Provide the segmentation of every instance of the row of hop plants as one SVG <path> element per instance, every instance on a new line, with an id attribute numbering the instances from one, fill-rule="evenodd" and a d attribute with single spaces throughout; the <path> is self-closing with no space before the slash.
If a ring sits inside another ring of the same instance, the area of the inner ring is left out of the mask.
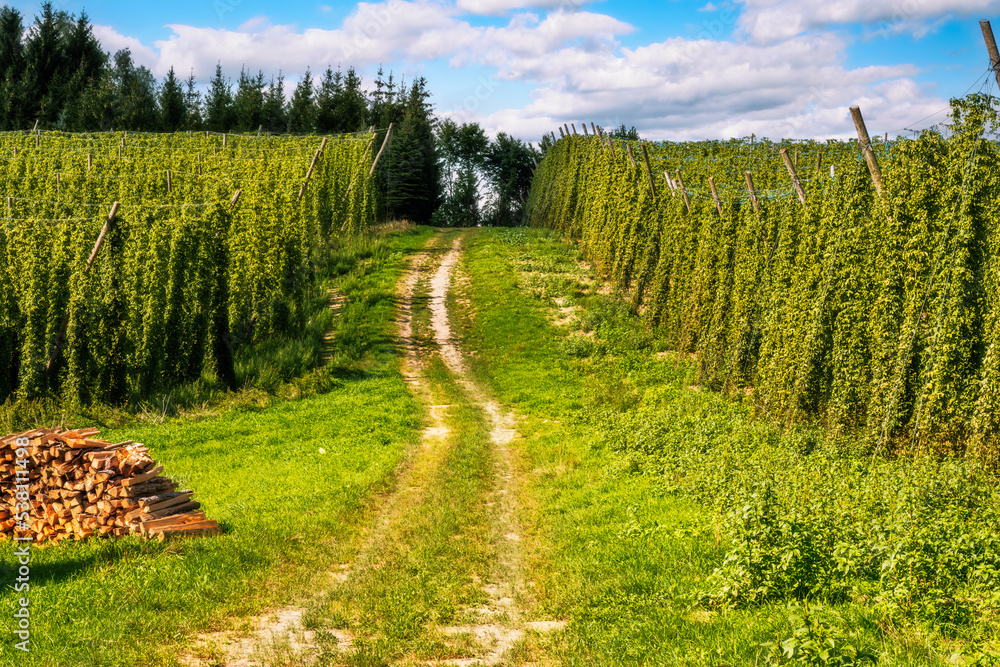
<path id="1" fill-rule="evenodd" d="M 227 384 L 234 384 L 233 347 L 301 329 L 305 323 L 303 299 L 331 245 L 372 225 L 376 207 L 373 181 L 368 177 L 372 161 L 372 133 L 335 137 L 285 137 L 178 133 L 174 134 L 17 132 L 0 134 L 0 280 L 0 402 L 58 394 L 82 401 L 122 402 L 196 378 L 210 368 Z M 89 272 L 86 265 L 115 201 L 120 203 Z"/>
<path id="2" fill-rule="evenodd" d="M 759 412 L 780 425 L 813 420 L 835 433 L 851 433 L 871 451 L 897 451 L 904 448 L 970 452 L 992 467 L 1000 463 L 1000 166 L 994 134 L 999 118 L 987 95 L 975 94 L 952 102 L 952 118 L 945 131 L 934 127 L 909 140 L 874 141 L 873 150 L 881 164 L 883 189 L 877 193 L 858 141 L 807 142 L 742 140 L 646 144 L 650 167 L 647 171 L 640 143 L 573 134 L 554 143 L 538 167 L 528 202 L 528 225 L 554 229 L 576 241 L 584 254 L 679 353 L 695 355 L 701 385 L 748 395 Z M 807 199 L 803 206 L 795 192 L 780 149 L 793 160 Z M 756 206 L 747 187 L 746 171 L 754 180 Z M 708 178 L 713 178 L 718 206 Z"/>

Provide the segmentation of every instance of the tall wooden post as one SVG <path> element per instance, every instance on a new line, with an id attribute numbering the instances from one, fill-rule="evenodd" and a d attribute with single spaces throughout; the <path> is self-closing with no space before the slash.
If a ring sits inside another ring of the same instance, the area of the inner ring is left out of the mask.
<path id="1" fill-rule="evenodd" d="M 678 187 L 681 193 L 688 212 L 692 211 L 691 210 L 691 206 L 690 199 L 686 191 L 679 169 L 675 171 Z"/>
<path id="2" fill-rule="evenodd" d="M 806 206 L 806 196 L 804 190 L 798 177 L 794 166 L 788 153 L 787 148 L 781 148 L 780 153 L 784 161 L 793 183 L 795 189 L 802 204 Z"/>
<path id="3" fill-rule="evenodd" d="M 998 85 L 1000 85 L 1000 55 L 989 20 L 981 20 L 980 24 L 982 32 L 990 58 L 991 64 L 991 68 L 993 71 Z"/>
<path id="4" fill-rule="evenodd" d="M 656 200 L 657 193 L 653 177 L 652 175 L 648 153 L 645 142 L 641 144 L 645 166 L 645 167 L 649 181 L 652 197 Z"/>
<path id="5" fill-rule="evenodd" d="M 716 208 L 721 217 L 723 213 L 721 206 L 721 202 L 719 197 L 717 191 L 714 180 L 714 177 L 709 177 L 709 183 L 710 187 L 713 197 Z"/>
<path id="6" fill-rule="evenodd" d="M 582 127 L 584 134 L 585 137 L 589 137 L 589 135 L 586 123 L 582 123 Z"/>
<path id="7" fill-rule="evenodd" d="M 756 214 L 759 216 L 760 212 L 760 208 L 750 170 L 745 172 L 745 177 L 752 204 Z"/>
<path id="8" fill-rule="evenodd" d="M 871 146 L 871 141 L 863 119 L 862 115 L 858 106 L 851 106 L 850 110 L 869 169 L 877 191 L 881 196 L 882 192 L 882 180 L 881 173 L 877 159 Z"/>
<path id="9" fill-rule="evenodd" d="M 575 126 L 575 123 L 571 123 L 572 129 L 572 133 L 573 135 L 577 135 L 578 134 Z"/>

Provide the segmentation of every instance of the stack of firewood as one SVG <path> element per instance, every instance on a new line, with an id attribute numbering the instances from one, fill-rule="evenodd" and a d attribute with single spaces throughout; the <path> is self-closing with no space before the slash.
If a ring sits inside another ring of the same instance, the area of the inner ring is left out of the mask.
<path id="1" fill-rule="evenodd" d="M 152 459 L 144 445 L 129 441 L 113 444 L 96 438 L 99 429 L 90 428 L 76 430 L 38 429 L 0 439 L 0 538 L 29 537 L 34 541 L 77 539 L 135 534 L 162 539 L 169 534 L 219 535 L 219 524 L 206 518 L 191 490 L 177 490 L 177 483 L 162 475 L 163 468 Z"/>

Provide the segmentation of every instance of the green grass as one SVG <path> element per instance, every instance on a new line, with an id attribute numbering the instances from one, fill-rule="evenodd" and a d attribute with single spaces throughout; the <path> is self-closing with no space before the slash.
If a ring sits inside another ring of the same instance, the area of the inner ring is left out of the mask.
<path id="1" fill-rule="evenodd" d="M 597 292 L 572 249 L 548 233 L 534 230 L 483 230 L 470 237 L 464 261 L 471 312 L 461 322 L 474 373 L 521 413 L 523 472 L 529 482 L 529 519 L 538 549 L 531 562 L 538 605 L 571 623 L 544 654 L 564 665 L 855 664 L 855 656 L 873 654 L 881 665 L 945 665 L 958 652 L 957 664 L 996 664 L 995 534 L 996 500 L 989 480 L 960 462 L 859 460 L 851 451 L 850 441 L 807 429 L 785 432 L 754 417 L 749 406 L 695 386 L 695 368 L 670 354 L 627 307 Z M 567 327 L 552 326 L 558 305 L 578 307 Z M 890 554 L 899 551 L 879 570 L 879 554 Z"/>
<path id="2" fill-rule="evenodd" d="M 272 606 L 283 606 L 327 583 L 328 573 L 369 515 L 374 495 L 389 488 L 404 451 L 417 440 L 421 415 L 399 372 L 391 319 L 395 311 L 395 285 L 407 254 L 427 241 L 428 231 L 392 236 L 373 247 L 366 261 L 345 272 L 338 285 L 348 304 L 337 327 L 333 362 L 326 368 L 307 372 L 270 394 L 258 389 L 223 398 L 213 409 L 220 415 L 198 414 L 101 432 L 104 438 L 143 441 L 168 474 L 193 491 L 207 514 L 225 527 L 225 534 L 215 538 L 145 542 L 135 538 L 73 542 L 33 549 L 31 572 L 31 652 L 15 656 L 10 622 L 19 594 L 12 591 L 13 546 L 0 545 L 5 584 L 0 598 L 4 618 L 0 662 L 6 664 L 37 665 L 177 665 L 177 648 L 190 643 L 192 634 L 226 627 L 228 619 L 251 615 Z M 303 383 L 316 385 L 307 398 L 298 398 Z"/>

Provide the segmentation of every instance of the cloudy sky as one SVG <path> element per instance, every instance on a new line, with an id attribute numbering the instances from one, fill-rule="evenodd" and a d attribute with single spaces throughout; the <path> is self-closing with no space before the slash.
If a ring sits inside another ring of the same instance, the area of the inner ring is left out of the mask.
<path id="1" fill-rule="evenodd" d="M 854 133 L 847 107 L 860 104 L 872 134 L 900 134 L 944 120 L 949 98 L 982 86 L 989 65 L 977 19 L 991 18 L 1000 38 L 1000 0 L 631 0 L 394 0 L 366 3 L 296 0 L 182 0 L 155 4 L 110 0 L 92 4 L 55 0 L 55 6 L 75 14 L 85 8 L 106 50 L 130 47 L 136 60 L 161 77 L 172 65 L 182 77 L 193 71 L 200 81 L 208 81 L 217 61 L 234 78 L 243 66 L 269 75 L 281 70 L 292 84 L 309 65 L 313 71 L 355 65 L 369 84 L 379 64 L 408 80 L 420 75 L 427 78 L 436 112 L 534 141 L 561 123 L 591 121 L 604 126 L 635 125 L 646 138 L 678 140 L 743 136 L 805 138 L 847 137 Z M 13 3 L 29 17 L 37 13 L 38 3 Z"/>

